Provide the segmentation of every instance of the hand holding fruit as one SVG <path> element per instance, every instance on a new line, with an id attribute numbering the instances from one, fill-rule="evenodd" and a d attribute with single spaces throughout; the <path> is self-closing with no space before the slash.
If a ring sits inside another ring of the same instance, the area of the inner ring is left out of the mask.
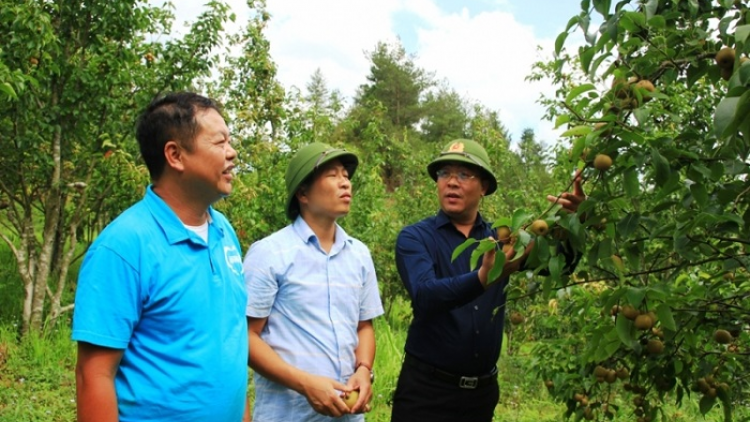
<path id="1" fill-rule="evenodd" d="M 369 403 L 372 397 L 372 387 L 370 383 L 370 373 L 364 365 L 360 370 L 356 371 L 349 379 L 347 383 L 348 391 L 343 391 L 341 397 L 349 410 L 347 413 L 355 414 L 368 412 L 370 409 Z"/>
<path id="2" fill-rule="evenodd" d="M 305 396 L 311 406 L 316 412 L 326 416 L 339 417 L 350 412 L 343 399 L 338 395 L 337 391 L 349 392 L 352 388 L 335 380 L 322 376 L 308 374 L 303 381 L 301 393 Z"/>

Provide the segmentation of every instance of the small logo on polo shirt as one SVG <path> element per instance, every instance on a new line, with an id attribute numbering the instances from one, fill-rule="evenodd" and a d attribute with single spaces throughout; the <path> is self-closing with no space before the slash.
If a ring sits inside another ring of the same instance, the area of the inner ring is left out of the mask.
<path id="1" fill-rule="evenodd" d="M 237 275 L 241 275 L 243 272 L 242 259 L 240 255 L 235 246 L 232 245 L 224 247 L 225 259 L 227 265 L 231 271 Z"/>

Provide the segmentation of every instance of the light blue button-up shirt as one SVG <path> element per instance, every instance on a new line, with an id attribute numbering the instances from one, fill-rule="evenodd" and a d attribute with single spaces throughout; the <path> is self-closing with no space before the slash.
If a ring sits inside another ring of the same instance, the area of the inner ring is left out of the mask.
<path id="1" fill-rule="evenodd" d="M 328 254 L 321 247 L 317 237 L 302 218 L 298 217 L 293 224 L 253 244 L 245 257 L 244 266 L 248 296 L 247 317 L 269 318 L 260 337 L 275 350 L 285 362 L 307 372 L 328 377 L 345 383 L 353 373 L 355 364 L 355 350 L 358 344 L 357 328 L 359 321 L 370 320 L 383 314 L 373 262 L 369 251 L 363 243 L 349 236 L 337 224 L 334 244 Z M 286 421 L 329 421 L 333 419 L 316 413 L 303 396 L 255 373 L 255 385 L 254 420 L 263 422 Z M 348 415 L 334 420 L 341 421 L 362 421 L 362 415 Z"/>

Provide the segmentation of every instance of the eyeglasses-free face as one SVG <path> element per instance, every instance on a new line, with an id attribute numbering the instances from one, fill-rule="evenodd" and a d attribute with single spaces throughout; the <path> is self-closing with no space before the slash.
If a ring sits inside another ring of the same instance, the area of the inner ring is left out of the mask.
<path id="1" fill-rule="evenodd" d="M 452 171 L 445 168 L 441 168 L 436 173 L 438 180 L 448 180 L 455 176 L 459 182 L 464 183 L 476 178 L 477 178 L 477 175 L 464 170 L 458 170 Z"/>

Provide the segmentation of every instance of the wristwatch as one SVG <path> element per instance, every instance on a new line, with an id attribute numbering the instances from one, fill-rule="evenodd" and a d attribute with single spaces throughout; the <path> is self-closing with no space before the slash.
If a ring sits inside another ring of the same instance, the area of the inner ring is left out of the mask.
<path id="1" fill-rule="evenodd" d="M 375 379 L 374 372 L 372 369 L 371 365 L 368 364 L 360 361 L 356 364 L 355 369 L 355 373 L 359 368 L 360 366 L 364 367 L 369 371 L 370 375 L 370 380 L 371 384 L 373 384 Z"/>

